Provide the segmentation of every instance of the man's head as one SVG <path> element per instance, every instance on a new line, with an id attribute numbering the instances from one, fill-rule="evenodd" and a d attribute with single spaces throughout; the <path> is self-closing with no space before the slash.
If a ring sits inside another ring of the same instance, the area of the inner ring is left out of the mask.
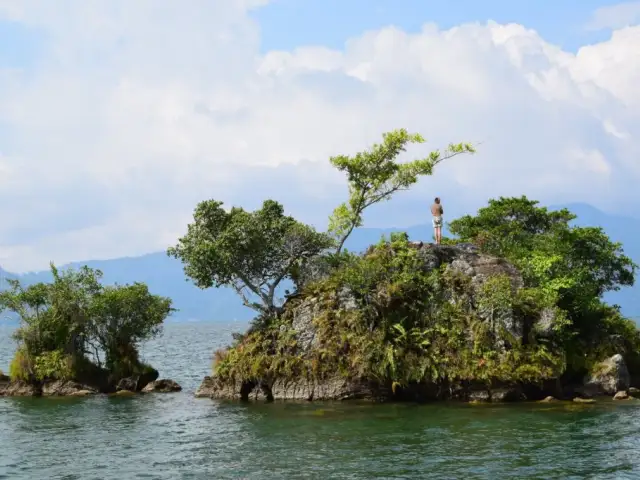
<path id="1" fill-rule="evenodd" d="M 438 197 L 436 197 L 435 200 L 434 200 L 436 204 L 440 204 L 440 198 Z"/>

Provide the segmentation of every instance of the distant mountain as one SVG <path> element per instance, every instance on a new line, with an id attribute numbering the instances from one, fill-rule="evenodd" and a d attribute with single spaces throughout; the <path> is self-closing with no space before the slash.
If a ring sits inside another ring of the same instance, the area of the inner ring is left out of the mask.
<path id="1" fill-rule="evenodd" d="M 65 266 L 77 267 L 85 264 L 93 268 L 100 269 L 104 274 L 104 282 L 108 284 L 122 284 L 136 281 L 145 282 L 153 293 L 173 298 L 175 308 L 180 310 L 173 315 L 172 320 L 215 320 L 222 321 L 233 320 L 248 321 L 254 316 L 253 311 L 243 306 L 241 302 L 233 290 L 227 288 L 200 290 L 184 277 L 181 263 L 167 256 L 163 251 L 138 257 L 130 257 L 108 260 L 77 262 Z M 578 216 L 576 224 L 583 226 L 601 226 L 613 240 L 622 242 L 626 253 L 640 265 L 640 244 L 637 240 L 640 236 L 640 219 L 608 215 L 589 205 L 583 204 L 563 205 Z M 363 228 L 356 230 L 349 239 L 346 246 L 350 251 L 361 251 L 384 236 L 396 231 L 406 231 L 412 240 L 431 241 L 433 233 L 430 223 L 406 228 L 391 228 L 385 229 Z M 638 286 L 608 295 L 607 300 L 620 305 L 626 315 L 640 317 L 640 281 Z M 26 284 L 51 280 L 50 272 L 42 272 L 17 275 L 7 272 L 1 272 L 5 278 L 19 278 Z M 556 205 L 553 209 L 563 207 Z"/>

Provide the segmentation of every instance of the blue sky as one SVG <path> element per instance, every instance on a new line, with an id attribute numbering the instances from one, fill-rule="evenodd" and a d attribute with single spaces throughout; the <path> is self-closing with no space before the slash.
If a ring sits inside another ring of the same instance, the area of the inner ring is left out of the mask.
<path id="1" fill-rule="evenodd" d="M 208 197 L 254 209 L 267 197 L 283 202 L 288 213 L 324 229 L 329 212 L 347 196 L 344 180 L 327 162 L 331 155 L 357 152 L 378 139 L 382 132 L 401 127 L 422 133 L 430 143 L 411 150 L 400 160 L 458 141 L 482 142 L 477 155 L 445 163 L 411 191 L 368 213 L 368 226 L 405 226 L 424 222 L 425 206 L 435 194 L 445 198 L 451 216 L 475 210 L 492 197 L 525 194 L 547 204 L 582 202 L 609 211 L 638 217 L 640 169 L 640 2 L 585 1 L 357 0 L 193 0 L 189 2 L 110 0 L 3 0 L 0 7 L 0 265 L 16 271 L 45 268 L 51 259 L 58 263 L 142 254 L 163 249 L 182 234 L 197 202 Z"/>
<path id="2" fill-rule="evenodd" d="M 557 2 L 546 0 L 520 0 L 516 1 L 496 0 L 328 0 L 321 1 L 290 0 L 278 0 L 258 10 L 252 15 L 260 23 L 263 51 L 278 49 L 288 50 L 303 45 L 323 45 L 340 49 L 346 40 L 366 30 L 377 29 L 390 25 L 395 25 L 409 32 L 418 32 L 425 22 L 434 22 L 445 29 L 464 23 L 493 20 L 499 23 L 520 23 L 536 30 L 547 40 L 573 52 L 583 45 L 606 38 L 609 32 L 585 30 L 585 26 L 596 9 L 622 3 L 615 0 L 564 0 Z"/>

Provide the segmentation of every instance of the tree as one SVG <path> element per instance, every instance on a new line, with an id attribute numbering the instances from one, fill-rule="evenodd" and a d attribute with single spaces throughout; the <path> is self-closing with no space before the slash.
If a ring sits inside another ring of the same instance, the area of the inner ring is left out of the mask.
<path id="1" fill-rule="evenodd" d="M 200 288 L 230 286 L 242 297 L 244 305 L 268 316 L 277 312 L 275 293 L 278 286 L 285 278 L 290 278 L 294 270 L 299 264 L 333 246 L 333 241 L 329 236 L 297 221 L 293 218 L 285 215 L 282 205 L 272 200 L 265 201 L 260 209 L 250 213 L 235 206 L 228 212 L 223 209 L 223 202 L 209 200 L 199 203 L 194 212 L 194 222 L 188 226 L 187 234 L 179 239 L 177 245 L 168 249 L 168 255 L 183 261 L 185 274 Z"/>
<path id="2" fill-rule="evenodd" d="M 539 202 L 523 198 L 502 198 L 489 201 L 489 206 L 479 210 L 476 216 L 465 216 L 450 223 L 449 230 L 462 241 L 478 243 L 485 252 L 508 258 L 521 268 L 530 286 L 557 285 L 559 292 L 566 297 L 587 299 L 599 298 L 606 292 L 633 285 L 636 266 L 634 262 L 624 254 L 621 244 L 611 241 L 601 228 L 573 226 L 569 223 L 577 217 L 566 209 L 551 212 L 546 208 L 537 206 Z M 558 282 L 562 277 L 565 282 Z"/>
<path id="3" fill-rule="evenodd" d="M 20 316 L 21 324 L 15 335 L 19 347 L 12 365 L 12 376 L 26 380 L 68 378 L 78 373 L 79 366 L 89 366 L 93 358 L 101 368 L 100 355 L 104 354 L 109 372 L 114 372 L 116 366 L 126 364 L 127 368 L 118 370 L 124 376 L 133 374 L 135 369 L 142 366 L 138 361 L 138 346 L 141 341 L 152 338 L 158 334 L 163 321 L 173 310 L 170 299 L 150 294 L 145 284 L 103 287 L 100 282 L 103 272 L 85 266 L 77 270 L 59 271 L 52 263 L 51 268 L 53 279 L 51 283 L 39 283 L 25 287 L 17 280 L 9 280 L 10 288 L 0 293 L 0 309 L 13 311 Z"/>
<path id="4" fill-rule="evenodd" d="M 173 311 L 171 299 L 150 294 L 147 285 L 139 282 L 132 285 L 118 286 L 107 286 L 95 297 L 91 307 L 91 324 L 90 337 L 95 340 L 99 349 L 104 352 L 106 368 L 111 371 L 118 371 L 124 375 L 130 374 L 132 369 L 138 362 L 138 351 L 139 345 L 142 341 L 156 337 L 161 331 L 164 320 Z"/>
<path id="5" fill-rule="evenodd" d="M 61 350 L 68 355 L 81 355 L 86 353 L 86 333 L 90 319 L 88 312 L 92 297 L 100 291 L 101 272 L 84 267 L 76 271 L 72 270 L 60 272 L 52 263 L 51 268 L 53 283 L 38 283 L 24 288 L 18 280 L 8 280 L 10 288 L 0 293 L 0 308 L 9 310 L 18 314 L 21 320 L 21 326 L 15 334 L 16 339 L 25 346 L 30 353 L 35 356 L 47 351 Z"/>
<path id="6" fill-rule="evenodd" d="M 339 170 L 346 172 L 349 188 L 349 200 L 336 208 L 330 219 L 329 230 L 337 240 L 337 253 L 340 253 L 347 239 L 354 229 L 362 225 L 364 210 L 375 203 L 390 199 L 395 192 L 405 190 L 417 182 L 419 177 L 432 174 L 434 167 L 442 161 L 464 153 L 474 153 L 474 147 L 467 143 L 451 144 L 443 152 L 433 151 L 426 158 L 413 160 L 407 163 L 396 163 L 399 154 L 405 151 L 408 144 L 425 142 L 424 138 L 418 134 L 410 134 L 404 128 L 383 134 L 383 144 L 375 144 L 369 150 L 358 153 L 352 157 L 343 155 L 330 158 L 330 162 Z"/>
<path id="7" fill-rule="evenodd" d="M 502 198 L 492 200 L 474 216 L 467 215 L 450 223 L 449 229 L 460 241 L 475 242 L 485 252 L 506 258 L 516 265 L 523 274 L 526 287 L 535 289 L 542 293 L 547 303 L 559 307 L 568 321 L 565 325 L 565 350 L 575 352 L 574 358 L 584 357 L 585 352 L 594 351 L 594 343 L 601 343 L 619 330 L 626 328 L 620 323 L 625 321 L 601 301 L 604 293 L 633 285 L 637 265 L 625 254 L 620 243 L 612 242 L 601 228 L 572 226 L 570 222 L 577 217 L 567 210 L 550 211 L 523 196 L 519 198 Z"/>
<path id="8" fill-rule="evenodd" d="M 539 243 L 541 237 L 550 235 L 554 232 L 568 228 L 568 224 L 577 217 L 566 209 L 555 211 L 549 211 L 543 207 L 538 207 L 538 201 L 530 200 L 523 196 L 522 197 L 490 199 L 487 207 L 481 208 L 475 216 L 467 215 L 451 222 L 448 227 L 452 233 L 464 241 L 470 241 L 481 245 L 484 251 L 501 256 L 519 256 L 518 251 L 527 252 L 534 248 L 534 243 Z"/>

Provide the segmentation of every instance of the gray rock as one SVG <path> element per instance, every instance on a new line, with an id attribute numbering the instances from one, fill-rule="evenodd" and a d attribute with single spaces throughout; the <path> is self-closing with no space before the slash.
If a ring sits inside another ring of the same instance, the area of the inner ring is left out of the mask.
<path id="1" fill-rule="evenodd" d="M 320 400 L 318 401 L 385 398 L 389 393 L 377 391 L 376 385 L 360 380 L 349 380 L 340 378 L 330 379 L 323 381 L 302 380 L 294 382 L 277 381 L 270 384 L 254 382 L 221 382 L 214 377 L 206 377 L 196 392 L 195 396 L 201 398 L 261 401 L 285 400 L 306 401 Z"/>
<path id="2" fill-rule="evenodd" d="M 520 388 L 516 387 L 510 387 L 508 388 L 498 388 L 490 390 L 491 402 L 495 403 L 512 402 L 522 401 L 526 400 L 526 397 Z"/>
<path id="3" fill-rule="evenodd" d="M 469 401 L 472 402 L 490 402 L 491 400 L 491 395 L 488 389 L 484 389 L 482 390 L 474 390 L 469 393 Z"/>
<path id="4" fill-rule="evenodd" d="M 137 391 L 138 381 L 138 377 L 128 377 L 120 380 L 119 381 L 116 386 L 116 391 L 126 390 L 127 391 L 133 391 L 133 392 Z"/>
<path id="5" fill-rule="evenodd" d="M 183 388 L 176 382 L 172 380 L 168 379 L 161 379 L 148 383 L 142 390 L 142 392 L 147 393 L 155 392 L 158 393 L 180 392 Z"/>
<path id="6" fill-rule="evenodd" d="M 630 376 L 622 355 L 616 354 L 595 366 L 591 374 L 584 379 L 584 386 L 587 391 L 596 394 L 614 395 L 619 391 L 628 389 L 630 382 Z"/>
<path id="7" fill-rule="evenodd" d="M 28 397 L 41 396 L 42 392 L 41 387 L 34 385 L 28 384 L 24 382 L 18 381 L 0 381 L 0 396 L 5 396 L 10 397 L 14 396 L 19 397 Z"/>
<path id="8" fill-rule="evenodd" d="M 96 389 L 73 381 L 56 381 L 45 383 L 42 387 L 42 396 L 80 396 L 93 395 L 99 393 Z"/>
<path id="9" fill-rule="evenodd" d="M 613 400 L 626 400 L 630 398 L 630 397 L 626 391 L 619 391 L 614 395 Z"/>
<path id="10" fill-rule="evenodd" d="M 94 395 L 99 393 L 97 390 L 89 386 L 73 381 L 65 381 L 59 380 L 57 381 L 47 382 L 41 385 L 31 384 L 19 381 L 0 381 L 0 396 L 18 396 L 35 397 L 46 396 L 50 397 L 61 396 L 81 396 Z"/>

